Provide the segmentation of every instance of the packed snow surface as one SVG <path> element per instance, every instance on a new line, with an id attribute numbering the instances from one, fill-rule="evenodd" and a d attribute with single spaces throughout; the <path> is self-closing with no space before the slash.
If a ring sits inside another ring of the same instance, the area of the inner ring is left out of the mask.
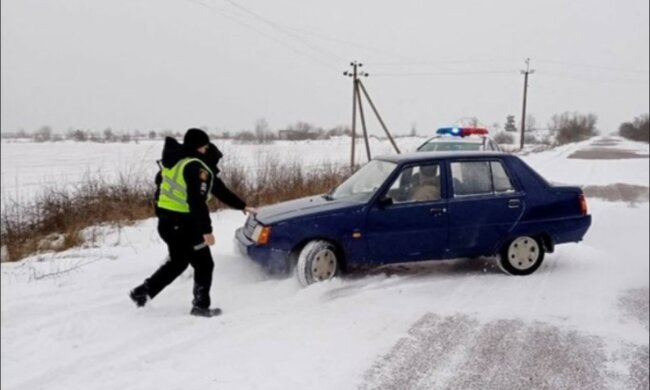
<path id="1" fill-rule="evenodd" d="M 648 361 L 649 211 L 647 201 L 608 201 L 593 198 L 587 199 L 594 223 L 582 243 L 559 245 L 534 274 L 522 278 L 501 274 L 493 259 L 470 259 L 412 264 L 358 273 L 301 289 L 295 277 L 278 278 L 269 276 L 237 251 L 233 243 L 234 232 L 246 219 L 239 211 L 225 211 L 212 214 L 217 242 L 212 248 L 215 265 L 212 298 L 225 314 L 209 319 L 189 316 L 192 282 L 190 269 L 143 309 L 137 309 L 128 298 L 128 291 L 152 273 L 166 257 L 165 247 L 157 235 L 154 218 L 126 227 L 96 227 L 97 239 L 86 246 L 55 254 L 46 252 L 15 263 L 2 263 L 1 317 L 1 389 L 122 389 L 648 389 Z M 574 152 L 595 147 L 621 148 L 648 155 L 648 146 L 616 139 L 615 145 L 602 146 L 602 138 L 530 155 L 523 158 L 550 181 L 580 185 L 624 183 L 648 186 L 648 158 L 593 160 L 569 158 Z M 73 152 L 62 151 L 60 164 L 42 162 L 55 173 L 65 166 L 75 166 Z M 18 176 L 29 176 L 30 170 L 18 164 L 5 170 L 5 152 L 12 148 L 3 143 L 3 182 L 6 172 L 23 172 Z M 60 148 L 56 146 L 29 144 L 28 148 Z M 306 146 L 305 158 L 314 158 L 313 151 Z M 125 159 L 137 153 L 124 150 Z"/>

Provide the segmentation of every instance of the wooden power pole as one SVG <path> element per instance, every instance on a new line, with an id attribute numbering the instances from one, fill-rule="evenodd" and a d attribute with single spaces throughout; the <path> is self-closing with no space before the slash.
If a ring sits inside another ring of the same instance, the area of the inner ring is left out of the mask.
<path id="1" fill-rule="evenodd" d="M 352 133 L 351 164 L 350 165 L 351 169 L 354 169 L 355 163 L 356 126 L 356 114 L 358 109 L 362 126 L 367 157 L 369 162 L 372 159 L 371 155 L 367 129 L 360 92 L 362 91 L 383 129 L 398 154 L 401 153 L 389 131 L 359 77 L 368 77 L 369 73 L 358 71 L 364 64 L 354 61 L 350 63 L 353 71 L 344 71 L 344 75 L 353 78 L 353 102 L 352 125 L 351 129 Z"/>
<path id="2" fill-rule="evenodd" d="M 524 86 L 523 103 L 521 123 L 521 132 L 520 145 L 520 149 L 523 149 L 524 144 L 526 113 L 527 95 L 528 79 L 528 75 L 534 73 L 534 70 L 530 70 L 529 66 L 530 58 L 527 58 L 525 62 L 526 62 L 526 70 L 521 70 L 521 73 L 524 74 Z"/>

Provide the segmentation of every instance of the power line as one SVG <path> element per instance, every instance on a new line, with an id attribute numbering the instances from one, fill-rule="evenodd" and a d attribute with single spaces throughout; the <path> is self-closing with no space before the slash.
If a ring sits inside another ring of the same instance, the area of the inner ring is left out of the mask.
<path id="1" fill-rule="evenodd" d="M 304 35 L 309 35 L 314 37 L 368 50 L 386 54 L 392 57 L 396 57 L 405 59 L 405 61 L 397 62 L 379 62 L 371 64 L 380 64 L 406 65 L 410 64 L 425 65 L 429 66 L 434 65 L 447 64 L 470 63 L 481 62 L 474 59 L 456 60 L 432 62 L 423 61 L 416 59 L 394 54 L 386 50 L 373 47 L 367 45 L 336 38 L 322 34 L 281 24 L 274 21 L 250 9 L 243 6 L 232 0 L 220 0 L 227 3 L 251 17 L 271 27 L 277 31 L 287 36 L 300 42 L 312 50 L 320 54 L 325 55 L 337 62 L 345 58 L 344 57 L 324 49 L 320 46 L 307 41 Z M 503 60 L 493 60 L 488 62 L 508 62 Z"/>
<path id="2" fill-rule="evenodd" d="M 287 28 L 300 33 L 312 36 L 319 39 L 326 40 L 334 42 L 339 43 L 352 47 L 363 49 L 392 57 L 403 58 L 410 61 L 413 59 L 386 50 L 360 43 L 333 37 L 327 35 L 293 27 L 289 26 L 285 26 Z"/>
<path id="3" fill-rule="evenodd" d="M 331 41 L 365 49 L 390 55 L 390 56 L 395 57 L 407 58 L 390 52 L 385 50 L 358 43 L 337 38 L 290 26 L 280 24 L 269 19 L 231 0 L 221 0 L 228 3 L 255 18 L 275 28 L 284 33 L 292 36 L 308 45 L 303 36 L 305 34 Z M 343 58 L 335 54 L 324 51 L 330 55 L 339 59 Z M 320 48 L 315 50 L 321 50 Z M 303 35 L 297 34 L 302 33 Z"/>
<path id="4" fill-rule="evenodd" d="M 582 63 L 578 63 L 562 61 L 548 60 L 537 60 L 538 62 L 554 64 L 572 67 L 589 68 L 608 71 L 614 72 L 631 73 L 635 73 L 646 74 L 650 73 L 650 70 L 630 69 L 626 69 L 622 68 L 605 66 L 597 65 Z"/>
<path id="5" fill-rule="evenodd" d="M 557 72 L 551 71 L 542 71 L 538 74 L 541 76 L 548 76 L 557 78 L 568 79 L 578 81 L 593 82 L 612 83 L 622 83 L 626 84 L 633 83 L 650 83 L 650 80 L 646 79 L 621 79 L 602 77 L 577 77 L 570 73 Z"/>
<path id="6" fill-rule="evenodd" d="M 344 59 L 343 57 L 322 49 L 321 47 L 316 47 L 305 40 L 301 35 L 294 32 L 289 28 L 284 26 L 265 17 L 231 0 L 220 0 L 229 4 L 256 19 L 268 25 L 277 31 L 301 42 L 306 46 L 317 52 L 324 54 L 334 59 L 334 61 L 339 62 Z"/>
<path id="7" fill-rule="evenodd" d="M 186 0 L 188 1 L 197 4 L 214 12 L 225 18 L 268 38 L 299 55 L 309 58 L 330 69 L 338 70 L 337 67 L 318 58 L 309 53 L 294 47 L 282 40 L 252 26 L 236 18 L 220 9 L 218 9 L 200 0 Z"/>
<path id="8" fill-rule="evenodd" d="M 415 72 L 393 73 L 373 73 L 373 76 L 382 77 L 401 77 L 424 76 L 435 76 L 458 75 L 472 75 L 495 74 L 514 74 L 518 71 L 514 70 L 493 70 L 491 71 L 451 71 L 429 72 Z"/>
<path id="9" fill-rule="evenodd" d="M 375 62 L 369 62 L 374 66 L 402 66 L 406 65 L 417 66 L 435 66 L 449 64 L 465 64 L 488 63 L 510 63 L 514 60 L 491 60 L 471 58 L 469 59 L 445 60 L 436 61 L 432 61 L 418 60 L 412 59 L 408 61 L 397 61 Z"/>

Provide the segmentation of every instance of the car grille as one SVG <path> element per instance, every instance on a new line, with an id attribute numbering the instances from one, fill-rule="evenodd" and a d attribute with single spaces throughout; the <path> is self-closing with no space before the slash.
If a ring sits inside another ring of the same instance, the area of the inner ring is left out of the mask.
<path id="1" fill-rule="evenodd" d="M 248 217 L 244 226 L 244 234 L 247 238 L 251 238 L 255 229 L 258 224 L 258 222 L 252 215 Z"/>

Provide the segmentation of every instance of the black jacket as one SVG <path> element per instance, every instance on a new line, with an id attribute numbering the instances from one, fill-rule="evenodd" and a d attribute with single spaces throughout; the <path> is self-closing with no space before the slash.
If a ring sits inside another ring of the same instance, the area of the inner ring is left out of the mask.
<path id="1" fill-rule="evenodd" d="M 172 218 L 181 219 L 192 226 L 198 234 L 208 234 L 212 232 L 211 222 L 207 202 L 208 190 L 212 179 L 212 195 L 233 208 L 242 210 L 246 207 L 246 203 L 230 190 L 217 175 L 219 171 L 216 165 L 221 155 L 215 158 L 213 147 L 218 151 L 212 144 L 208 154 L 203 155 L 193 150 L 185 150 L 174 138 L 166 137 L 161 162 L 164 168 L 171 168 L 184 158 L 191 157 L 199 159 L 211 169 L 206 171 L 204 165 L 196 161 L 191 162 L 186 165 L 183 173 L 187 188 L 187 200 L 190 210 L 189 214 L 180 213 L 156 207 L 156 214 L 162 218 Z M 156 185 L 155 201 L 157 205 L 162 179 L 161 171 L 157 173 L 155 181 Z"/>

